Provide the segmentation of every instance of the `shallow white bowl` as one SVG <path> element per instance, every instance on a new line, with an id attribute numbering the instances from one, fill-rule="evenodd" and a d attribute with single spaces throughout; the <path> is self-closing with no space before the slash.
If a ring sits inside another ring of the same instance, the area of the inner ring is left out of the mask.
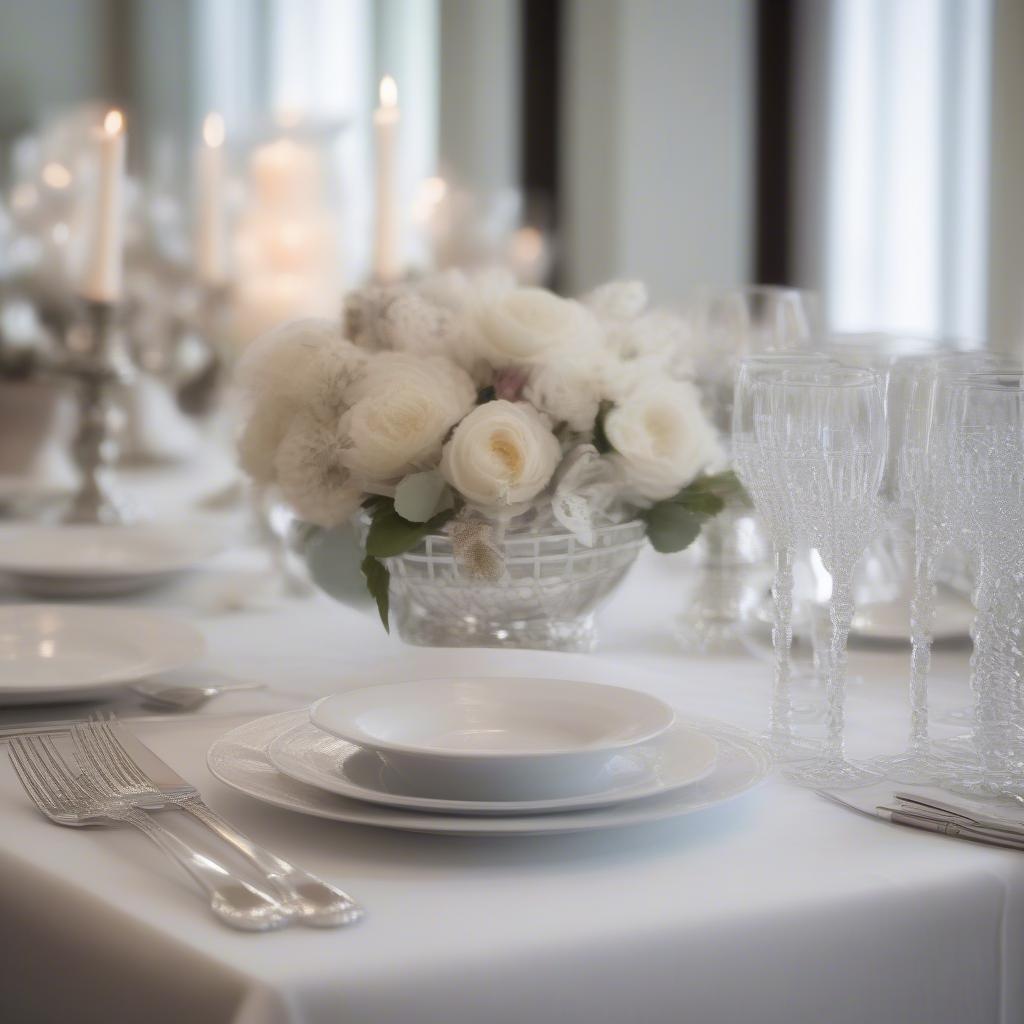
<path id="1" fill-rule="evenodd" d="M 379 754 L 395 771 L 440 796 L 468 800 L 536 800 L 589 791 L 612 755 L 660 735 L 674 723 L 674 712 L 666 703 L 639 691 L 572 680 L 496 677 L 421 680 L 356 689 L 322 699 L 310 708 L 310 719 L 317 728 Z"/>

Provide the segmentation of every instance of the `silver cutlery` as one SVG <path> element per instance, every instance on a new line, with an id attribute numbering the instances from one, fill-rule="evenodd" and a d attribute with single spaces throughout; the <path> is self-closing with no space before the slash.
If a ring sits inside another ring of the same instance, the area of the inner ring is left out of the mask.
<path id="1" fill-rule="evenodd" d="M 257 690 L 266 688 L 264 683 L 231 683 L 196 686 L 141 683 L 131 688 L 149 703 L 184 711 L 196 710 L 214 698 L 228 692 Z"/>
<path id="2" fill-rule="evenodd" d="M 355 923 L 363 914 L 362 908 L 345 892 L 297 867 L 259 846 L 229 823 L 207 805 L 196 788 L 179 775 L 131 733 L 114 721 L 103 720 L 77 724 L 70 730 L 79 758 L 94 772 L 101 783 L 139 807 L 154 811 L 169 806 L 189 812 L 248 859 L 265 877 L 274 894 L 298 916 L 301 923 L 319 927 L 335 927 Z"/>
<path id="3" fill-rule="evenodd" d="M 87 776 L 72 770 L 49 735 L 12 738 L 9 751 L 11 762 L 26 793 L 44 815 L 56 824 L 73 827 L 130 825 L 138 829 L 181 866 L 209 898 L 211 910 L 223 922 L 235 928 L 250 931 L 265 931 L 283 926 L 293 918 L 293 913 L 276 899 L 236 877 L 213 859 L 192 849 L 188 844 L 124 800 L 111 799 L 98 791 Z"/>
<path id="4" fill-rule="evenodd" d="M 878 785 L 862 791 L 844 791 L 841 795 L 832 791 L 820 791 L 820 795 L 845 807 L 894 823 L 923 830 L 1015 850 L 1024 850 L 1024 823 L 1000 815 L 963 806 L 926 794 L 904 791 L 891 792 Z"/>

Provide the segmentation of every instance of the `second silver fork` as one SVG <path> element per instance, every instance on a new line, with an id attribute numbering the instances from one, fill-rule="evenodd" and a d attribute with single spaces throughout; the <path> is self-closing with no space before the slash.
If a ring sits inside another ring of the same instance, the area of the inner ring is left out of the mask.
<path id="1" fill-rule="evenodd" d="M 159 786 L 149 777 L 123 747 L 110 723 L 101 720 L 75 725 L 71 731 L 77 755 L 102 784 L 126 798 L 155 810 L 163 806 L 175 807 L 190 813 L 249 860 L 265 877 L 268 884 L 281 901 L 295 913 L 299 922 L 316 927 L 336 927 L 354 923 L 362 917 L 363 910 L 347 893 L 295 866 L 256 844 L 210 808 L 202 799 L 198 790 L 181 780 L 182 788 L 170 791 Z"/>

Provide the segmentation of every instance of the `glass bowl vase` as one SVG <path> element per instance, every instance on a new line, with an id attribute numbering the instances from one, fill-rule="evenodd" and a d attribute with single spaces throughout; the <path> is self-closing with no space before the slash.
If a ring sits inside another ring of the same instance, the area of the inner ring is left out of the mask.
<path id="1" fill-rule="evenodd" d="M 457 560 L 451 536 L 431 533 L 412 550 L 383 560 L 389 569 L 391 616 L 403 641 L 422 646 L 528 648 L 577 652 L 592 650 L 598 641 L 594 614 L 628 572 L 645 541 L 646 525 L 638 519 L 594 528 L 594 544 L 585 547 L 572 533 L 559 528 L 510 530 L 494 545 L 503 557 L 504 571 L 497 581 L 474 578 Z"/>

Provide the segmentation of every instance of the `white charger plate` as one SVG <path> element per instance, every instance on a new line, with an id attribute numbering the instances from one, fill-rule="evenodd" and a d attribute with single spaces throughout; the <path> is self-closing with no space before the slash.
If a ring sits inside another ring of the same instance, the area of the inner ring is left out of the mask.
<path id="1" fill-rule="evenodd" d="M 17 525 L 0 529 L 0 571 L 8 573 L 22 589 L 47 597 L 109 596 L 158 585 L 179 574 L 194 568 L 223 549 L 225 541 L 223 530 L 208 523 L 196 521 L 179 523 L 155 523 L 109 526 L 87 525 Z"/>
<path id="2" fill-rule="evenodd" d="M 411 810 L 453 814 L 500 815 L 558 812 L 606 806 L 656 795 L 701 780 L 714 770 L 718 747 L 715 738 L 680 722 L 650 743 L 613 755 L 596 781 L 594 791 L 547 799 L 491 801 L 445 799 L 423 794 L 423 789 L 396 772 L 379 755 L 323 732 L 307 721 L 285 732 L 270 744 L 266 756 L 284 775 L 325 791 L 363 801 Z"/>
<path id="3" fill-rule="evenodd" d="M 268 749 L 274 739 L 309 718 L 306 709 L 263 717 L 232 730 L 211 745 L 207 759 L 211 772 L 228 786 L 271 805 L 330 820 L 415 832 L 471 836 L 534 835 L 568 833 L 651 823 L 712 807 L 746 792 L 762 780 L 770 770 L 771 760 L 763 745 L 750 736 L 721 723 L 694 719 L 688 723 L 714 738 L 719 748 L 714 770 L 702 780 L 659 796 L 611 806 L 568 812 L 476 818 L 463 815 L 445 815 L 391 808 L 350 799 L 300 783 L 279 772 L 269 760 Z"/>
<path id="4" fill-rule="evenodd" d="M 156 673 L 179 668 L 201 657 L 204 649 L 204 638 L 193 626 L 173 618 L 140 609 L 62 605 L 19 605 L 0 608 L 0 704 L 47 703 L 94 698 Z"/>

